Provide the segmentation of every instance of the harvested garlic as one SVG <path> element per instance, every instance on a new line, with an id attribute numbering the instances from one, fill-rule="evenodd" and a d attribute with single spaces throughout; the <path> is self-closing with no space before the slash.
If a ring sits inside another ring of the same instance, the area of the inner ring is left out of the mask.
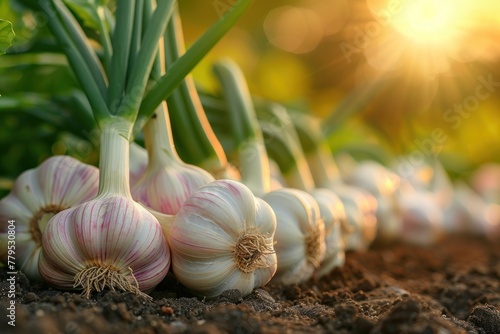
<path id="1" fill-rule="evenodd" d="M 328 274 L 333 269 L 336 267 L 342 267 L 345 262 L 345 244 L 343 236 L 342 226 L 345 225 L 346 215 L 345 209 L 343 204 L 339 197 L 331 190 L 322 188 L 317 188 L 310 192 L 311 194 L 318 203 L 322 219 L 325 225 L 325 240 L 326 250 L 325 257 L 315 274 L 318 278 Z"/>
<path id="2" fill-rule="evenodd" d="M 249 189 L 239 182 L 228 180 L 217 180 L 206 185 L 188 197 L 172 223 L 168 239 L 172 254 L 172 269 L 177 280 L 198 295 L 209 298 L 215 298 L 228 289 L 239 289 L 243 295 L 247 295 L 255 288 L 265 285 L 272 277 L 276 271 L 277 261 L 273 243 L 273 239 L 276 227 L 276 218 L 273 211 L 267 203 L 255 197 Z"/>
<path id="3" fill-rule="evenodd" d="M 275 237 L 276 243 L 275 247 L 278 260 L 278 269 L 273 281 L 289 284 L 299 283 L 309 279 L 320 265 L 324 258 L 326 253 L 324 223 L 321 219 L 319 205 L 310 194 L 296 189 L 284 188 L 267 193 L 261 197 L 270 205 L 275 213 L 277 218 L 277 227 Z"/>
<path id="4" fill-rule="evenodd" d="M 16 265 L 31 281 L 41 281 L 42 279 L 38 271 L 38 264 L 42 243 L 42 237 L 47 223 L 52 216 L 61 211 L 89 200 L 97 195 L 99 172 L 97 168 L 83 163 L 69 156 L 55 156 L 46 160 L 37 168 L 26 171 L 18 177 L 10 194 L 3 198 L 0 202 L 0 261 L 7 264 L 8 247 L 9 243 L 7 222 L 11 220 L 15 220 L 15 253 Z"/>
<path id="5" fill-rule="evenodd" d="M 170 264 L 170 254 L 161 227 L 156 218 L 143 207 L 131 198 L 129 184 L 129 143 L 126 137 L 122 135 L 114 128 L 103 128 L 101 134 L 99 194 L 94 199 L 55 215 L 47 224 L 42 240 L 43 250 L 40 256 L 39 269 L 42 278 L 49 284 L 62 289 L 82 289 L 85 296 L 89 297 L 92 291 L 100 291 L 105 288 L 129 291 L 141 296 L 145 296 L 142 292 L 151 291 L 167 274 Z"/>
<path id="6" fill-rule="evenodd" d="M 186 198 L 202 186 L 214 180 L 213 176 L 206 171 L 196 166 L 187 164 L 181 161 L 176 152 L 174 146 L 166 104 L 164 101 L 157 110 L 155 114 L 146 125 L 144 129 L 145 144 L 148 151 L 149 163 L 147 168 L 143 176 L 135 185 L 132 189 L 132 195 L 135 200 L 144 205 L 154 210 L 164 214 L 173 215 L 178 212 Z"/>
<path id="7" fill-rule="evenodd" d="M 377 200 L 365 191 L 356 187 L 343 185 L 338 185 L 334 190 L 344 204 L 346 215 L 346 220 L 349 226 L 350 232 L 345 234 L 346 250 L 363 251 L 367 249 L 377 236 L 377 219 L 375 214 L 377 206 Z"/>

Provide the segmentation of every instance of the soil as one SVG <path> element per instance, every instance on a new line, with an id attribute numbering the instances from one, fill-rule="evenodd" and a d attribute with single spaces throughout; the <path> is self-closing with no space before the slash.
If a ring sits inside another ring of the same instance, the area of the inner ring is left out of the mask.
<path id="1" fill-rule="evenodd" d="M 153 301 L 140 299 L 129 293 L 106 291 L 92 295 L 90 299 L 83 298 L 79 293 L 58 291 L 41 284 L 31 284 L 21 272 L 16 276 L 15 295 L 15 327 L 9 326 L 7 314 L 9 285 L 5 268 L 0 270 L 0 333 L 128 333 L 372 333 L 440 333 L 500 334 L 500 243 L 493 244 L 481 239 L 461 237 L 453 237 L 445 240 L 438 245 L 425 248 L 403 244 L 375 245 L 365 253 L 349 253 L 344 267 L 334 270 L 326 277 L 311 280 L 301 285 L 285 286 L 270 284 L 243 298 L 238 290 L 227 290 L 217 301 L 204 301 L 195 298 L 169 275 L 151 294 Z"/>

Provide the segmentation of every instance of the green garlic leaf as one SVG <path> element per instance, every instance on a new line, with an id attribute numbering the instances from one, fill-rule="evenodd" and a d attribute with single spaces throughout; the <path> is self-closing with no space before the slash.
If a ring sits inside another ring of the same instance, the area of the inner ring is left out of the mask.
<path id="1" fill-rule="evenodd" d="M 95 30 L 99 30 L 99 22 L 100 20 L 99 11 L 103 9 L 99 7 L 103 6 L 104 1 L 100 0 L 64 0 L 64 2 L 83 22 L 85 26 Z"/>
<path id="2" fill-rule="evenodd" d="M 14 38 L 15 34 L 13 30 L 11 22 L 0 19 L 0 55 L 5 54 L 7 49 L 12 45 L 12 41 Z"/>

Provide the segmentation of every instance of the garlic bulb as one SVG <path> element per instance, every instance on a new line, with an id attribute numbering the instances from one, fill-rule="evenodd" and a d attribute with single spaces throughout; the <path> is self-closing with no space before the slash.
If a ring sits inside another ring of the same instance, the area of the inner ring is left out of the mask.
<path id="1" fill-rule="evenodd" d="M 165 101 L 157 110 L 156 114 L 149 121 L 144 130 L 145 142 L 149 157 L 149 164 L 142 178 L 136 183 L 132 189 L 132 195 L 135 200 L 144 205 L 156 211 L 166 214 L 173 215 L 178 212 L 186 198 L 202 186 L 214 180 L 214 178 L 206 171 L 196 166 L 186 164 L 180 160 L 174 148 L 167 108 Z"/>
<path id="2" fill-rule="evenodd" d="M 334 267 L 342 267 L 345 262 L 345 244 L 342 229 L 342 225 L 345 224 L 346 214 L 343 204 L 338 196 L 331 190 L 322 188 L 316 188 L 310 193 L 318 203 L 322 219 L 325 225 L 325 240 L 326 250 L 325 257 L 315 274 L 319 277 L 321 277 L 329 273 Z"/>
<path id="3" fill-rule="evenodd" d="M 384 241 L 392 241 L 397 239 L 400 235 L 401 229 L 401 225 L 398 208 L 396 194 L 401 182 L 400 177 L 377 162 L 367 160 L 358 163 L 354 161 L 351 162 L 350 168 L 345 168 L 344 177 L 345 182 L 353 186 L 358 187 L 367 191 L 376 198 L 378 204 L 376 212 L 377 221 L 379 222 L 377 238 Z"/>
<path id="4" fill-rule="evenodd" d="M 248 188 L 239 182 L 228 180 L 217 180 L 203 187 L 188 197 L 172 223 L 168 239 L 172 254 L 172 269 L 178 281 L 200 296 L 211 298 L 219 296 L 226 289 L 238 289 L 246 296 L 255 288 L 265 285 L 272 277 L 276 271 L 277 262 L 273 242 L 276 226 L 276 219 L 273 211 L 268 204 L 254 196 Z"/>
<path id="5" fill-rule="evenodd" d="M 49 284 L 62 289 L 83 289 L 83 293 L 89 298 L 91 291 L 100 291 L 105 288 L 129 291 L 140 295 L 153 289 L 167 274 L 170 263 L 170 254 L 160 225 L 154 216 L 131 198 L 129 186 L 129 142 L 116 128 L 111 127 L 102 129 L 101 139 L 99 193 L 94 199 L 59 213 L 48 222 L 42 239 L 43 247 L 39 263 L 39 270 L 43 279 Z"/>
<path id="6" fill-rule="evenodd" d="M 135 142 L 130 144 L 130 166 L 129 164 L 130 171 L 130 183 L 132 188 L 136 184 L 146 171 L 148 164 L 148 154 L 146 150 Z"/>
<path id="7" fill-rule="evenodd" d="M 97 194 L 99 173 L 97 168 L 83 163 L 69 156 L 55 156 L 46 160 L 37 168 L 26 171 L 18 177 L 10 194 L 0 201 L 0 261 L 7 264 L 8 229 L 7 222 L 15 219 L 16 265 L 32 281 L 42 281 L 38 269 L 39 252 L 41 252 L 42 238 L 48 220 L 58 212 L 84 202 L 92 198 Z"/>
<path id="8" fill-rule="evenodd" d="M 434 244 L 440 240 L 444 234 L 443 213 L 441 208 L 437 202 L 433 193 L 426 191 L 420 190 L 418 191 L 410 191 L 402 193 L 399 202 L 401 210 L 402 220 L 401 240 L 405 242 L 425 246 Z"/>
<path id="9" fill-rule="evenodd" d="M 310 278 L 323 260 L 325 256 L 326 249 L 325 242 L 325 228 L 324 223 L 321 219 L 320 210 L 318 204 L 311 195 L 305 192 L 295 189 L 284 188 L 270 192 L 262 196 L 262 199 L 268 203 L 272 208 L 276 215 L 277 221 L 277 225 L 275 237 L 276 243 L 275 247 L 278 260 L 278 269 L 273 281 L 281 282 L 285 284 L 292 284 L 302 282 Z"/>
<path id="10" fill-rule="evenodd" d="M 344 205 L 346 214 L 346 220 L 348 224 L 350 232 L 345 234 L 346 250 L 362 251 L 367 249 L 377 236 L 377 221 L 375 213 L 377 206 L 377 201 L 373 196 L 362 190 L 356 187 L 343 185 L 335 187 L 335 192 L 339 197 Z"/>

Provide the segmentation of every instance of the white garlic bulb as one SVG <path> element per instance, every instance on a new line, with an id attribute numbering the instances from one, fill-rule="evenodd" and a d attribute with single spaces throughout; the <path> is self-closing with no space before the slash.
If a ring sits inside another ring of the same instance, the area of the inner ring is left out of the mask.
<path id="1" fill-rule="evenodd" d="M 285 284 L 292 284 L 302 282 L 310 278 L 323 260 L 326 252 L 325 239 L 325 228 L 324 223 L 321 218 L 320 211 L 318 204 L 310 194 L 296 189 L 284 188 L 267 193 L 261 198 L 268 203 L 272 208 L 276 215 L 277 221 L 277 227 L 275 237 L 276 243 L 275 247 L 278 260 L 278 269 L 273 281 L 281 282 Z"/>
<path id="2" fill-rule="evenodd" d="M 358 187 L 367 191 L 376 198 L 378 204 L 376 212 L 376 216 L 378 223 L 378 233 L 377 238 L 384 241 L 391 241 L 395 240 L 399 237 L 401 230 L 401 223 L 399 215 L 399 211 L 397 203 L 396 194 L 401 182 L 399 176 L 379 163 L 374 161 L 367 160 L 358 163 L 354 162 L 352 166 L 348 170 L 344 171 L 344 179 L 348 184 Z"/>
<path id="3" fill-rule="evenodd" d="M 434 244 L 440 240 L 444 234 L 443 212 L 436 199 L 433 193 L 427 191 L 420 190 L 416 191 L 410 191 L 402 193 L 399 199 L 399 203 L 401 210 L 402 226 L 400 239 L 405 242 L 425 246 Z"/>
<path id="4" fill-rule="evenodd" d="M 344 205 L 346 214 L 346 220 L 349 226 L 350 233 L 346 234 L 346 250 L 361 251 L 366 250 L 371 244 L 377 236 L 377 221 L 375 213 L 376 212 L 377 204 L 376 199 L 371 195 L 359 188 L 345 185 L 342 185 L 335 187 L 334 191 L 339 197 Z"/>
<path id="5" fill-rule="evenodd" d="M 89 200 L 97 195 L 99 172 L 97 168 L 83 163 L 69 156 L 55 156 L 46 160 L 37 168 L 26 171 L 18 177 L 10 194 L 0 201 L 0 261 L 7 264 L 8 236 L 8 220 L 15 220 L 15 253 L 16 265 L 30 280 L 41 281 L 41 277 L 38 271 L 38 264 L 42 243 L 42 237 L 47 223 L 52 216 L 61 211 Z"/>
<path id="6" fill-rule="evenodd" d="M 104 288 L 125 290 L 144 296 L 143 292 L 151 291 L 167 274 L 170 264 L 170 254 L 160 225 L 155 217 L 146 209 L 132 199 L 129 184 L 129 141 L 117 130 L 111 127 L 102 129 L 101 135 L 99 189 L 98 195 L 94 199 L 59 213 L 49 220 L 42 238 L 42 251 L 39 262 L 39 272 L 43 279 L 49 284 L 62 289 L 81 289 L 88 298 L 91 292 L 104 290 Z"/>
<path id="7" fill-rule="evenodd" d="M 217 297 L 226 289 L 239 289 L 243 295 L 247 295 L 255 288 L 265 285 L 272 277 L 276 271 L 277 260 L 273 245 L 273 239 L 276 227 L 276 219 L 273 211 L 267 203 L 255 197 L 249 189 L 239 182 L 228 180 L 217 180 L 203 187 L 188 197 L 172 223 L 168 239 L 172 254 L 172 269 L 177 280 L 198 295 L 209 298 Z"/>
<path id="8" fill-rule="evenodd" d="M 143 176 L 132 188 L 132 195 L 135 200 L 144 205 L 156 211 L 166 214 L 173 215 L 178 212 L 186 198 L 202 186 L 214 180 L 213 176 L 206 171 L 196 166 L 187 164 L 181 161 L 174 148 L 167 108 L 164 101 L 157 110 L 154 117 L 150 119 L 144 129 L 145 142 L 149 157 L 149 164 Z"/>
<path id="9" fill-rule="evenodd" d="M 334 267 L 342 267 L 345 262 L 345 244 L 342 231 L 342 225 L 346 224 L 345 221 L 347 219 L 345 209 L 343 204 L 339 197 L 331 190 L 322 188 L 317 188 L 311 191 L 311 194 L 318 203 L 322 219 L 325 225 L 325 239 L 326 251 L 324 259 L 315 274 L 319 277 L 321 277 L 329 273 Z"/>

